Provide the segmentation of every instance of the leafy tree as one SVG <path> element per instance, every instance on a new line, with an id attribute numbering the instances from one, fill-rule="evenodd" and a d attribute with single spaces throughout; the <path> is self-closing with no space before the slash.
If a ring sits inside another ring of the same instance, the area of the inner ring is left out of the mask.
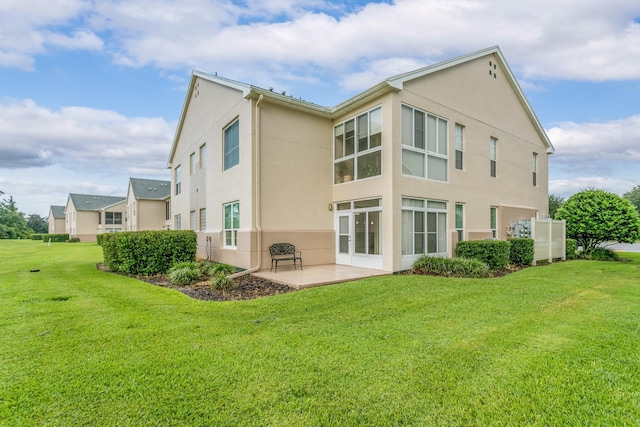
<path id="1" fill-rule="evenodd" d="M 628 200 L 635 206 L 636 210 L 640 213 L 640 185 L 637 185 L 630 191 L 624 194 L 623 197 Z"/>
<path id="2" fill-rule="evenodd" d="M 30 214 L 27 218 L 27 227 L 37 234 L 44 234 L 48 233 L 48 219 L 44 218 L 37 214 Z"/>
<path id="3" fill-rule="evenodd" d="M 549 215 L 551 218 L 555 218 L 555 215 L 557 211 L 562 205 L 565 201 L 565 199 L 559 196 L 553 195 L 549 195 Z"/>
<path id="4" fill-rule="evenodd" d="M 8 200 L 6 199 L 0 201 L 0 239 L 6 239 L 27 238 L 30 234 L 26 221 L 23 214 L 19 212 L 12 196 L 10 196 Z M 5 193 L 0 191 L 0 195 Z"/>
<path id="5" fill-rule="evenodd" d="M 596 189 L 587 189 L 572 196 L 556 211 L 555 219 L 565 219 L 567 224 L 567 237 L 575 239 L 584 252 L 588 254 L 605 242 L 634 243 L 640 236 L 640 216 L 630 201 L 607 191 Z"/>

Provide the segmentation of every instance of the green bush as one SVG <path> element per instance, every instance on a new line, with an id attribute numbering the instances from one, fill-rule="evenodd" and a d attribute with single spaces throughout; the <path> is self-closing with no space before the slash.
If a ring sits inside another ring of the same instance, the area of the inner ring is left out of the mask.
<path id="1" fill-rule="evenodd" d="M 105 233 L 103 234 L 99 234 L 96 236 L 97 242 L 97 244 L 101 246 L 102 245 L 102 241 L 104 238 L 108 238 L 107 236 L 111 233 Z"/>
<path id="2" fill-rule="evenodd" d="M 146 231 L 111 233 L 103 234 L 101 240 L 101 246 L 103 250 L 104 262 L 112 271 L 122 272 L 130 274 L 154 275 L 167 273 L 172 266 L 180 262 L 187 261 L 195 262 L 197 240 L 195 232 L 191 230 L 156 230 L 152 231 Z"/>
<path id="3" fill-rule="evenodd" d="M 78 237 L 73 237 L 66 241 L 70 243 L 75 243 L 80 242 L 80 239 Z"/>
<path id="4" fill-rule="evenodd" d="M 535 240 L 528 238 L 513 238 L 508 240 L 510 244 L 510 250 L 509 261 L 512 265 L 523 266 L 529 266 L 533 262 L 535 245 Z"/>
<path id="5" fill-rule="evenodd" d="M 171 267 L 169 271 L 169 275 L 170 283 L 173 285 L 185 286 L 197 282 L 200 278 L 201 274 L 195 262 L 180 262 Z"/>
<path id="6" fill-rule="evenodd" d="M 577 255 L 577 240 L 568 238 L 566 240 L 566 259 L 569 260 L 575 259 Z"/>
<path id="7" fill-rule="evenodd" d="M 476 259 L 487 264 L 492 271 L 504 269 L 508 265 L 510 256 L 510 242 L 497 240 L 476 240 L 474 241 L 466 241 L 458 242 L 455 251 L 455 257 Z"/>
<path id="8" fill-rule="evenodd" d="M 31 240 L 43 240 L 43 234 L 34 234 L 30 236 Z"/>
<path id="9" fill-rule="evenodd" d="M 426 255 L 422 255 L 413 265 L 413 269 L 417 272 L 434 274 L 442 276 L 459 277 L 482 278 L 491 276 L 489 266 L 485 263 L 476 259 L 458 258 L 446 258 Z"/>
<path id="10" fill-rule="evenodd" d="M 69 234 L 43 234 L 42 237 L 42 241 L 48 243 L 49 241 L 54 242 L 65 242 L 69 240 Z"/>
<path id="11" fill-rule="evenodd" d="M 221 269 L 213 275 L 210 280 L 210 285 L 212 290 L 219 290 L 224 292 L 228 290 L 233 287 L 234 283 L 233 279 L 229 278 Z"/>
<path id="12" fill-rule="evenodd" d="M 225 274 L 228 275 L 236 272 L 236 268 L 230 265 L 207 260 L 200 260 L 196 262 L 196 265 L 203 276 L 212 276 L 221 271 Z"/>
<path id="13" fill-rule="evenodd" d="M 586 259 L 600 261 L 619 261 L 620 259 L 619 255 L 611 250 L 603 247 L 599 247 L 594 249 L 589 253 L 584 255 Z"/>

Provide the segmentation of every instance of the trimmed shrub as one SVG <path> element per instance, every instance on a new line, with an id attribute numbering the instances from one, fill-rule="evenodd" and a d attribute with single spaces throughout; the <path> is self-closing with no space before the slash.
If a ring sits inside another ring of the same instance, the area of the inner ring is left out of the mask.
<path id="1" fill-rule="evenodd" d="M 80 242 L 80 239 L 77 237 L 73 237 L 66 241 L 69 243 L 75 243 Z"/>
<path id="2" fill-rule="evenodd" d="M 566 240 L 566 259 L 569 260 L 575 259 L 577 255 L 577 240 L 568 238 Z"/>
<path id="3" fill-rule="evenodd" d="M 52 242 L 65 242 L 69 240 L 69 234 L 43 234 L 42 237 L 42 241 L 48 243 L 50 238 Z"/>
<path id="4" fill-rule="evenodd" d="M 187 261 L 195 262 L 197 240 L 195 232 L 191 230 L 155 230 L 153 231 L 145 231 L 110 233 L 102 234 L 101 242 L 104 258 L 104 263 L 113 271 L 122 272 L 130 274 L 153 275 L 164 274 L 174 265 L 180 262 Z"/>
<path id="5" fill-rule="evenodd" d="M 509 264 L 510 250 L 510 242 L 497 240 L 476 240 L 474 241 L 466 241 L 458 242 L 455 251 L 455 257 L 475 259 L 486 263 L 492 271 L 504 269 Z"/>
<path id="6" fill-rule="evenodd" d="M 234 283 L 233 279 L 229 278 L 221 269 L 213 275 L 210 280 L 210 285 L 212 290 L 219 290 L 224 292 L 228 290 L 233 287 Z"/>
<path id="7" fill-rule="evenodd" d="M 528 238 L 513 238 L 508 240 L 510 244 L 510 251 L 509 260 L 512 265 L 525 266 L 529 266 L 533 262 L 535 246 L 534 248 L 535 240 Z"/>
<path id="8" fill-rule="evenodd" d="M 99 234 L 96 236 L 97 242 L 97 244 L 101 246 L 102 244 L 102 240 L 105 238 L 109 238 L 104 236 L 107 236 L 111 233 L 102 233 L 104 234 Z"/>
<path id="9" fill-rule="evenodd" d="M 434 274 L 442 276 L 459 277 L 480 278 L 489 277 L 491 273 L 489 267 L 486 263 L 475 259 L 459 258 L 446 258 L 426 255 L 422 255 L 413 265 L 413 269 L 418 272 Z"/>
<path id="10" fill-rule="evenodd" d="M 31 240 L 43 240 L 43 234 L 34 234 L 30 236 Z"/>
<path id="11" fill-rule="evenodd" d="M 185 286 L 197 282 L 200 278 L 201 274 L 195 262 L 180 262 L 171 267 L 169 271 L 169 277 L 171 285 Z"/>

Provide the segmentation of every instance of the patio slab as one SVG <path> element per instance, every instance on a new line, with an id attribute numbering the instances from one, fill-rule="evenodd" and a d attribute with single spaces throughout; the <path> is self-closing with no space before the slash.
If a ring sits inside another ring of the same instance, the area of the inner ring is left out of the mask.
<path id="1" fill-rule="evenodd" d="M 296 289 L 300 289 L 344 282 L 375 276 L 386 275 L 391 273 L 378 270 L 331 264 L 332 265 L 319 265 L 305 266 L 303 270 L 299 268 L 295 270 L 291 267 L 279 267 L 277 272 L 266 270 L 260 270 L 252 275 L 277 283 L 284 284 Z"/>

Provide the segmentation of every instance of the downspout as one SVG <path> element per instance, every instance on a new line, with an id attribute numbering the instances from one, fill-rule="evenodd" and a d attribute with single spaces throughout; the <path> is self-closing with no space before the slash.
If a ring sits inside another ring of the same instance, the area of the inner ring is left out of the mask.
<path id="1" fill-rule="evenodd" d="M 261 209 L 261 188 L 260 167 L 261 159 L 260 154 L 261 150 L 260 135 L 260 105 L 264 97 L 261 93 L 255 105 L 256 110 L 255 149 L 255 161 L 256 161 L 254 170 L 255 176 L 255 221 L 257 236 L 257 265 L 249 269 L 229 276 L 231 279 L 252 273 L 261 269 L 262 263 L 262 253 L 261 249 L 262 245 Z"/>

